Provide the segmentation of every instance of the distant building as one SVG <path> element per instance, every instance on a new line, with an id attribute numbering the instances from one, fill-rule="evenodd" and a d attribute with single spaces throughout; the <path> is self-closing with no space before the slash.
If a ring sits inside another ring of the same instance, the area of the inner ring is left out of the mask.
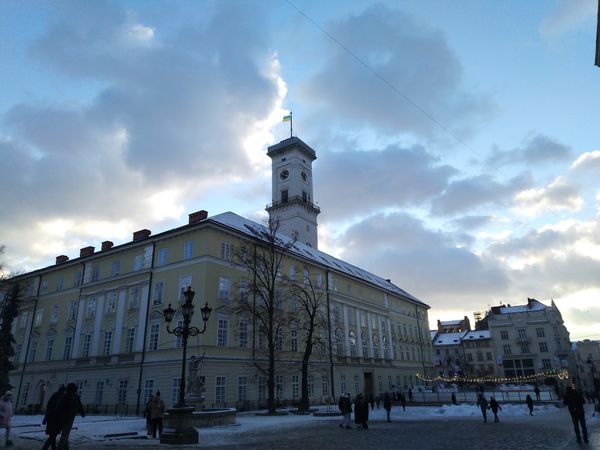
<path id="1" fill-rule="evenodd" d="M 586 339 L 582 341 L 573 342 L 572 347 L 573 355 L 571 369 L 571 374 L 577 386 L 584 392 L 589 393 L 596 389 L 600 392 L 600 341 L 596 340 L 590 340 Z"/>
<path id="2" fill-rule="evenodd" d="M 440 321 L 439 319 L 437 322 L 437 331 L 440 333 L 450 333 L 467 331 L 471 331 L 470 321 L 466 315 L 464 318 L 459 320 Z"/>

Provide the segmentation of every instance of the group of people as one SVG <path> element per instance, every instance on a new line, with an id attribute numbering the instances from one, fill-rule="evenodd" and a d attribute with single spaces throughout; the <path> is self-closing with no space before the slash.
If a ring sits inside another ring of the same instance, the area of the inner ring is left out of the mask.
<path id="1" fill-rule="evenodd" d="M 150 397 L 150 398 L 146 405 L 144 412 L 144 416 L 146 420 L 147 435 L 155 439 L 160 437 L 163 432 L 163 421 L 165 410 L 165 404 L 160 395 L 160 391 L 157 391 L 155 395 Z"/>
<path id="2" fill-rule="evenodd" d="M 69 383 L 66 387 L 62 384 L 59 388 L 50 398 L 47 404 L 45 413 L 42 424 L 46 426 L 45 431 L 48 437 L 43 446 L 43 450 L 52 449 L 69 450 L 69 438 L 73 425 L 75 417 L 78 414 L 85 418 L 85 412 L 78 393 L 78 386 L 74 383 Z M 58 435 L 61 436 L 57 445 L 57 439 Z"/>
<path id="3" fill-rule="evenodd" d="M 362 393 L 358 393 L 354 401 L 354 407 L 355 423 L 359 428 L 368 429 L 369 407 L 369 403 Z M 345 393 L 340 396 L 338 407 L 342 414 L 343 418 L 342 422 L 339 426 L 343 428 L 350 429 L 352 428 L 351 421 L 351 415 L 353 411 L 351 398 L 349 393 Z M 383 398 L 383 406 L 387 414 L 387 422 L 391 422 L 391 416 L 390 418 L 393 396 L 387 392 L 381 397 L 379 397 L 378 404 Z M 406 403 L 404 400 L 404 407 Z"/>
<path id="4" fill-rule="evenodd" d="M 477 403 L 481 410 L 484 422 L 487 422 L 487 410 L 491 410 L 494 415 L 494 422 L 499 422 L 498 413 L 502 409 L 497 401 L 495 397 L 491 396 L 489 402 L 481 392 L 478 396 L 478 400 Z"/>

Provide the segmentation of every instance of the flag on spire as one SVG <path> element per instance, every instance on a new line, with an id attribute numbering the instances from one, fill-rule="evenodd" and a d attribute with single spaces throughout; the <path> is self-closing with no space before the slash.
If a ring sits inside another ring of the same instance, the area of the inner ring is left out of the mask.
<path id="1" fill-rule="evenodd" d="M 284 116 L 282 121 L 285 122 L 293 121 L 292 120 L 292 114 L 290 113 L 291 114 L 287 115 Z"/>

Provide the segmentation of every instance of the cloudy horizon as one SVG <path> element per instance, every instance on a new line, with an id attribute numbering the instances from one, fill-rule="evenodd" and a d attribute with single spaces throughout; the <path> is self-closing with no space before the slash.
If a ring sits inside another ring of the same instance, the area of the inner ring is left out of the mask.
<path id="1" fill-rule="evenodd" d="M 459 318 L 501 303 L 525 304 L 529 296 L 545 302 L 556 301 L 573 339 L 600 339 L 600 148 L 596 129 L 600 68 L 593 66 L 597 9 L 594 0 L 525 3 L 484 3 L 471 0 L 456 4 L 434 0 L 407 2 L 358 0 L 354 2 L 270 1 L 82 1 L 2 2 L 0 8 L 0 81 L 5 91 L 0 99 L 0 181 L 2 188 L 0 243 L 6 245 L 5 261 L 12 270 L 32 270 L 52 264 L 57 255 L 77 256 L 80 248 L 105 241 L 128 242 L 133 231 L 147 227 L 155 234 L 185 223 L 187 214 L 205 208 L 211 216 L 228 210 L 260 222 L 271 200 L 271 170 L 266 148 L 290 135 L 282 116 L 293 110 L 294 134 L 316 150 L 314 167 L 314 199 L 319 205 L 319 249 L 390 280 L 431 306 L 429 322 Z"/>

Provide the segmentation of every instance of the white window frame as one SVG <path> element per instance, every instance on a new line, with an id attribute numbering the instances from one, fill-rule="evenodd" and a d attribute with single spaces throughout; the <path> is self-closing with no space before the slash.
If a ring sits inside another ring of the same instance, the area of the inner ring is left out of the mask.
<path id="1" fill-rule="evenodd" d="M 185 299 L 184 294 L 188 287 L 190 287 L 192 283 L 192 277 L 191 273 L 186 275 L 181 275 L 179 279 L 179 300 L 182 301 Z"/>
<path id="2" fill-rule="evenodd" d="M 156 351 L 159 349 L 160 329 L 161 325 L 160 322 L 155 322 L 150 325 L 150 330 L 148 342 L 148 351 Z"/>
<path id="3" fill-rule="evenodd" d="M 192 240 L 184 242 L 183 247 L 183 258 L 184 260 L 188 260 L 193 258 L 194 248 L 194 244 Z"/>
<path id="4" fill-rule="evenodd" d="M 226 276 L 220 276 L 218 282 L 218 299 L 221 301 L 229 301 L 231 293 L 231 281 L 230 277 Z"/>
<path id="5" fill-rule="evenodd" d="M 167 264 L 168 251 L 166 247 L 165 247 L 158 249 L 157 266 L 162 266 Z"/>

